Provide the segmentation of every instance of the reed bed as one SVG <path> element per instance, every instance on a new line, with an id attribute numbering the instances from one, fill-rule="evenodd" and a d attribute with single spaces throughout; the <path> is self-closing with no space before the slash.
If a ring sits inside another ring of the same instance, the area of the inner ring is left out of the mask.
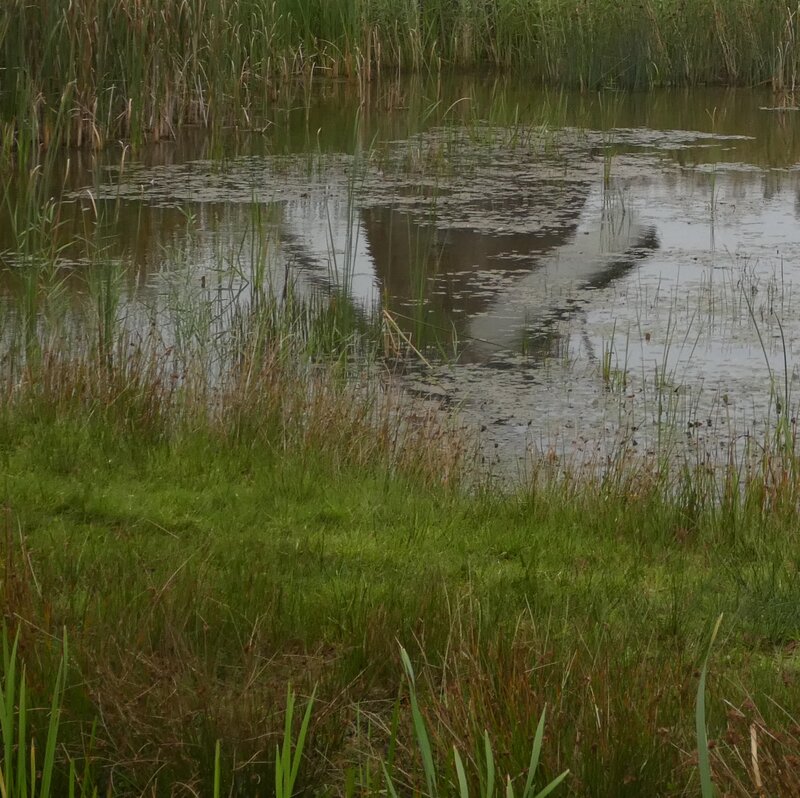
<path id="1" fill-rule="evenodd" d="M 488 68 L 525 71 L 532 82 L 594 89 L 709 84 L 743 85 L 770 84 L 776 91 L 791 95 L 796 89 L 800 51 L 797 42 L 800 7 L 781 0 L 647 0 L 631 4 L 602 0 L 508 0 L 475 3 L 469 0 L 333 0 L 202 0 L 193 4 L 174 0 L 9 0 L 0 10 L 0 148 L 7 159 L 12 151 L 30 154 L 43 145 L 100 147 L 119 138 L 138 142 L 172 136 L 178 125 L 262 127 L 269 122 L 269 104 L 298 77 L 307 82 L 318 76 L 353 79 L 367 98 L 369 82 L 398 72 Z"/>

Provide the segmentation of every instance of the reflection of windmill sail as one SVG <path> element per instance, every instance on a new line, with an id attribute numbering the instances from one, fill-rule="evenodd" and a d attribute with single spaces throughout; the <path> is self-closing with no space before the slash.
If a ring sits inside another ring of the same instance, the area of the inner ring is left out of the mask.
<path id="1" fill-rule="evenodd" d="M 283 206 L 281 233 L 284 248 L 301 267 L 300 274 L 301 282 L 308 281 L 312 286 L 342 289 L 362 307 L 369 308 L 374 304 L 379 295 L 371 256 L 367 248 L 360 218 L 354 211 L 352 201 L 345 197 L 331 196 L 321 200 L 310 198 L 286 202 Z"/>
<path id="2" fill-rule="evenodd" d="M 584 221 L 597 215 L 598 201 L 588 201 L 593 192 L 583 181 L 555 190 L 546 180 L 528 193 L 536 198 L 535 205 L 488 198 L 482 201 L 490 212 L 509 218 L 509 227 L 449 225 L 446 219 L 423 217 L 409 210 L 376 205 L 356 210 L 351 196 L 329 184 L 326 192 L 281 203 L 280 239 L 282 248 L 299 268 L 294 271 L 295 285 L 301 295 L 319 288 L 344 290 L 362 310 L 372 307 L 381 296 L 387 297 L 404 324 L 412 325 L 411 314 L 424 307 L 424 324 L 446 332 L 452 323 L 466 346 L 462 357 L 482 362 L 500 349 L 518 349 L 523 339 L 531 334 L 557 335 L 551 321 L 574 306 L 574 291 L 600 285 L 625 274 L 638 258 L 659 245 L 654 231 L 641 225 L 633 211 L 608 205 L 598 222 Z M 451 206 L 449 216 L 459 216 Z"/>
<path id="3" fill-rule="evenodd" d="M 510 288 L 497 295 L 484 311 L 470 319 L 467 332 L 471 339 L 467 354 L 470 359 L 480 360 L 496 352 L 498 348 L 506 349 L 517 348 L 525 333 L 544 328 L 574 305 L 575 289 L 600 287 L 630 270 L 639 259 L 659 245 L 655 229 L 640 224 L 636 214 L 630 210 L 614 209 L 603 214 L 599 220 L 580 225 L 572 238 L 539 261 L 534 269 Z"/>
<path id="4" fill-rule="evenodd" d="M 578 210 L 561 224 L 551 227 L 534 226 L 532 231 L 514 232 L 437 225 L 428 220 L 421 220 L 408 212 L 385 207 L 370 207 L 362 211 L 363 229 L 374 264 L 375 271 L 383 289 L 399 305 L 418 299 L 421 294 L 420 283 L 425 282 L 425 301 L 458 319 L 484 311 L 492 296 L 493 287 L 476 286 L 476 277 L 495 274 L 502 278 L 523 262 L 536 261 L 554 248 L 563 245 L 573 230 L 578 217 Z M 582 201 L 582 196 L 570 197 L 577 204 Z"/>

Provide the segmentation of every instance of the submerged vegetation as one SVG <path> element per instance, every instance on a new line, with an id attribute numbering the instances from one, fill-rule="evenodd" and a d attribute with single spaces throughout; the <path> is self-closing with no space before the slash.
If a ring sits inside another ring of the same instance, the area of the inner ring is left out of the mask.
<path id="1" fill-rule="evenodd" d="M 6 154 L 15 147 L 24 152 L 54 145 L 98 147 L 121 138 L 138 142 L 172 136 L 180 124 L 229 125 L 259 129 L 269 122 L 268 106 L 294 78 L 308 82 L 315 76 L 353 79 L 367 98 L 367 83 L 402 72 L 489 68 L 526 71 L 533 83 L 579 87 L 585 89 L 699 85 L 770 85 L 779 93 L 795 92 L 800 62 L 800 10 L 784 0 L 644 0 L 635 3 L 604 0 L 509 0 L 494 2 L 462 0 L 276 0 L 205 0 L 189 3 L 178 0 L 34 0 L 9 0 L 0 7 L 0 145 Z"/>

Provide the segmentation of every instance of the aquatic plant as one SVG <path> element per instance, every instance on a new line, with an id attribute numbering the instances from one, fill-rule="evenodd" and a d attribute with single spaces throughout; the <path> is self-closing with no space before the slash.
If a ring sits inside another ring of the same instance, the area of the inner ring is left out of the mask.
<path id="1" fill-rule="evenodd" d="M 171 137 L 177 127 L 188 122 L 216 128 L 229 124 L 260 130 L 269 120 L 269 103 L 298 77 L 304 93 L 314 76 L 351 76 L 366 97 L 369 82 L 403 71 L 439 72 L 453 68 L 524 69 L 534 82 L 594 89 L 706 84 L 753 85 L 768 82 L 789 98 L 796 89 L 800 51 L 798 44 L 798 11 L 781 0 L 704 0 L 626 3 L 572 0 L 511 0 L 502 3 L 394 2 L 383 0 L 277 0 L 207 0 L 189 4 L 175 0 L 99 0 L 95 2 L 9 0 L 0 9 L 0 61 L 4 66 L 0 95 L 0 162 L 7 163 L 13 152 L 20 163 L 29 163 L 39 147 L 80 146 L 100 147 L 121 137 L 136 142 Z"/>

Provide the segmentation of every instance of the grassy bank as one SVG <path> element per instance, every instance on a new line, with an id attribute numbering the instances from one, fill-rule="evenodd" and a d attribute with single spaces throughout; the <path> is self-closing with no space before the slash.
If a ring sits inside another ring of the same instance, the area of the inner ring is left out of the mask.
<path id="1" fill-rule="evenodd" d="M 716 84 L 739 85 L 770 84 L 779 92 L 794 91 L 800 59 L 798 9 L 780 0 L 672 0 L 619 3 L 602 0 L 507 0 L 503 2 L 346 0 L 327 1 L 205 0 L 194 4 L 169 0 L 101 0 L 86 2 L 9 0 L 0 10 L 0 144 L 7 155 L 11 149 L 35 150 L 41 143 L 98 147 L 120 138 L 138 141 L 168 137 L 179 124 L 262 126 L 269 121 L 268 105 L 294 77 L 344 77 L 357 80 L 366 99 L 370 81 L 402 71 L 489 68 L 526 71 L 533 82 L 587 88 Z"/>
<path id="2" fill-rule="evenodd" d="M 384 790 L 384 765 L 404 792 L 429 792 L 414 730 L 399 645 L 409 650 L 442 794 L 455 794 L 458 778 L 451 747 L 463 752 L 476 790 L 485 730 L 493 744 L 498 784 L 509 774 L 520 791 L 539 717 L 548 706 L 539 783 L 571 770 L 558 794 L 606 796 L 698 795 L 695 714 L 699 670 L 714 620 L 725 612 L 709 675 L 709 722 L 714 780 L 728 795 L 793 794 L 797 789 L 798 626 L 796 483 L 790 471 L 781 487 L 754 480 L 743 494 L 720 498 L 689 477 L 678 493 L 634 467 L 611 481 L 543 480 L 512 495 L 456 487 L 468 465 L 463 441 L 420 405 L 403 408 L 387 393 L 342 377 L 345 366 L 316 366 L 302 355 L 302 336 L 252 313 L 216 343 L 210 369 L 204 347 L 177 355 L 174 347 L 89 325 L 90 339 L 36 333 L 6 357 L 0 425 L 3 608 L 6 627 L 19 631 L 31 705 L 48 707 L 65 635 L 70 643 L 57 762 L 89 760 L 94 785 L 114 795 L 211 795 L 217 740 L 223 779 L 239 795 L 273 795 L 275 747 L 282 738 L 288 683 L 303 697 L 317 693 L 297 787 L 303 794 L 372 795 Z M 27 722 L 42 751 L 47 712 L 31 709 Z"/>

